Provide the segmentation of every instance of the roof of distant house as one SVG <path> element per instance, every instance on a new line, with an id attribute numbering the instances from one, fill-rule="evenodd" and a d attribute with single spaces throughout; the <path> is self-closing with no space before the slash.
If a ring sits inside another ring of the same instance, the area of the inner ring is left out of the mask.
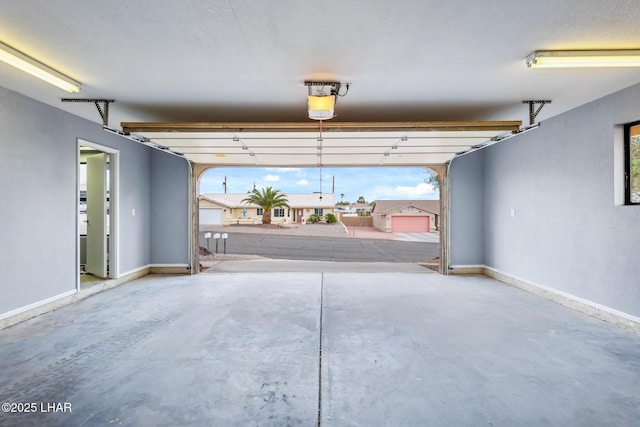
<path id="1" fill-rule="evenodd" d="M 376 200 L 373 212 L 381 214 L 385 214 L 403 209 L 412 206 L 419 209 L 427 211 L 431 213 L 440 215 L 440 200 Z"/>
<path id="2" fill-rule="evenodd" d="M 363 209 L 368 210 L 372 209 L 372 205 L 371 205 L 367 203 L 353 203 L 347 206 L 351 207 L 349 208 L 358 209 Z"/>
<path id="3" fill-rule="evenodd" d="M 307 193 L 305 194 L 284 194 L 287 198 L 289 206 L 293 208 L 333 208 L 335 204 L 335 198 L 333 193 Z M 257 205 L 251 204 L 246 204 L 243 200 L 251 195 L 248 193 L 227 193 L 225 194 L 204 194 L 201 197 L 217 204 L 231 208 L 250 207 L 258 207 Z"/>

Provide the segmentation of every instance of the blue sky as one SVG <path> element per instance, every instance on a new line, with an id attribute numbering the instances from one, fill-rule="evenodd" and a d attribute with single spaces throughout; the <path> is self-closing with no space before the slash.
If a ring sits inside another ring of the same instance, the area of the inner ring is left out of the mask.
<path id="1" fill-rule="evenodd" d="M 381 200 L 439 199 L 439 191 L 425 181 L 430 175 L 426 169 L 402 167 L 404 168 L 373 168 L 222 168 L 208 170 L 201 180 L 200 194 L 224 192 L 223 183 L 225 175 L 227 179 L 227 193 L 245 193 L 253 189 L 254 183 L 258 189 L 270 186 L 284 193 L 311 193 L 316 192 L 331 193 L 333 177 L 335 177 L 335 202 L 341 201 L 340 194 L 344 194 L 344 201 L 355 202 L 359 196 L 364 196 L 366 201 Z"/>

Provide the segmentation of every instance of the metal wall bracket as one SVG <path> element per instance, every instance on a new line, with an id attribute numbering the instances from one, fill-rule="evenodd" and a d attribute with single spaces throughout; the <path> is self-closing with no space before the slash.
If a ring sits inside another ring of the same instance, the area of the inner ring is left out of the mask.
<path id="1" fill-rule="evenodd" d="M 323 82 L 319 81 L 305 81 L 304 84 L 308 87 L 308 96 L 323 96 L 334 95 L 337 97 L 344 97 L 348 92 L 350 87 L 350 83 L 343 83 L 332 81 Z M 346 89 L 341 92 L 341 88 Z"/>
<path id="2" fill-rule="evenodd" d="M 522 103 L 529 105 L 529 121 L 530 121 L 529 125 L 532 126 L 535 124 L 535 119 L 538 114 L 541 110 L 545 104 L 548 104 L 552 102 L 551 100 L 523 100 Z M 534 110 L 535 104 L 539 104 L 538 108 Z"/>
<path id="3" fill-rule="evenodd" d="M 73 98 L 62 98 L 61 101 L 64 102 L 73 102 L 90 103 L 94 103 L 102 119 L 103 123 L 103 127 L 108 127 L 109 113 L 109 104 L 115 102 L 114 100 L 100 99 Z"/>

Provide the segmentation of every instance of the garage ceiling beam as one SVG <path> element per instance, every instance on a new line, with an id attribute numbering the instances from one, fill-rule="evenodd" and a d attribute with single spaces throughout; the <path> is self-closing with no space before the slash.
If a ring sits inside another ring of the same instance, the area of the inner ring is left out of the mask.
<path id="1" fill-rule="evenodd" d="M 214 122 L 121 122 L 124 134 L 129 134 L 133 132 L 239 132 L 317 132 L 319 128 L 316 122 L 274 122 L 270 123 Z M 494 130 L 510 131 L 515 134 L 520 131 L 521 121 L 426 121 L 422 122 L 331 122 L 323 123 L 323 132 L 351 132 L 418 131 L 471 131 Z"/>

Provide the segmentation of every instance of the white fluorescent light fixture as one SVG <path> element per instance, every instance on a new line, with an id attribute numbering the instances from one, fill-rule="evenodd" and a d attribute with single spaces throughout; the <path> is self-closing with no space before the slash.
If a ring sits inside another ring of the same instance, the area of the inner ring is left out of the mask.
<path id="1" fill-rule="evenodd" d="M 601 67 L 640 67 L 640 49 L 630 50 L 570 50 L 536 51 L 530 54 L 526 59 L 526 63 L 528 67 L 544 68 L 578 68 Z"/>
<path id="2" fill-rule="evenodd" d="M 65 75 L 11 47 L 1 42 L 0 43 L 0 60 L 21 70 L 29 74 L 47 82 L 70 93 L 79 92 L 81 84 Z"/>

